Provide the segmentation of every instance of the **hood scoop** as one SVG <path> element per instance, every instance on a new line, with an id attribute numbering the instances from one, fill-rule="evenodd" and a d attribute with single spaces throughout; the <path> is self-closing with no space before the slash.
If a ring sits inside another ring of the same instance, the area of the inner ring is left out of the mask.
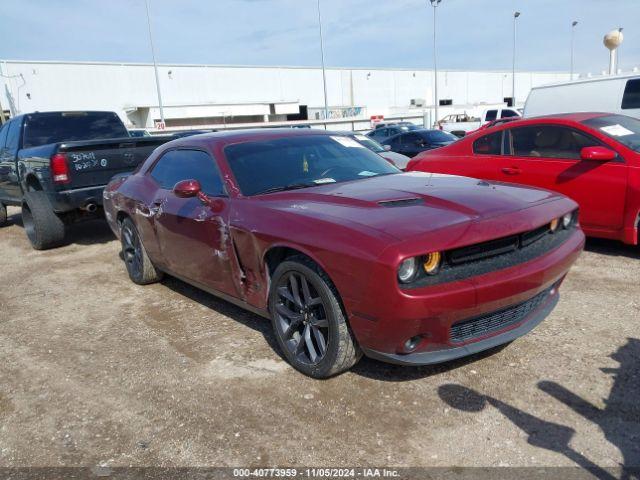
<path id="1" fill-rule="evenodd" d="M 378 205 L 389 208 L 399 207 L 412 206 L 425 203 L 423 199 L 416 197 L 411 197 L 413 198 L 408 198 L 392 200 L 378 201 Z"/>

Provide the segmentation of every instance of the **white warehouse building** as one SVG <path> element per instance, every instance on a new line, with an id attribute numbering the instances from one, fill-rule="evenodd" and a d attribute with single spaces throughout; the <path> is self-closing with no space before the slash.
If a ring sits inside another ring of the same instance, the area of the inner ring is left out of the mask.
<path id="1" fill-rule="evenodd" d="M 309 67 L 272 67 L 160 64 L 158 70 L 165 121 L 168 129 L 202 126 L 217 126 L 292 120 L 324 120 L 324 94 L 321 69 Z M 35 111 L 66 110 L 114 110 L 129 127 L 154 128 L 161 119 L 153 65 L 132 63 L 69 62 L 0 60 L 0 102 L 3 110 L 13 115 Z M 328 68 L 326 72 L 329 115 L 331 119 L 367 119 L 372 115 L 396 116 L 421 115 L 433 108 L 433 71 L 413 69 L 351 68 Z M 475 113 L 484 105 L 500 104 L 511 100 L 512 76 L 511 71 L 462 71 L 444 70 L 438 72 L 439 116 L 455 112 Z M 531 87 L 570 79 L 568 73 L 550 72 L 516 72 L 516 106 L 522 105 Z"/>

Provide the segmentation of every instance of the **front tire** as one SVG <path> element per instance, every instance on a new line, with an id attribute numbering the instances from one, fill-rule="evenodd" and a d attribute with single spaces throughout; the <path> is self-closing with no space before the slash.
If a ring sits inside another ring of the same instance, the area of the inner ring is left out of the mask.
<path id="1" fill-rule="evenodd" d="M 65 235 L 65 226 L 63 222 L 53 210 L 53 208 L 45 192 L 41 191 L 32 191 L 25 193 L 22 206 L 22 219 L 24 228 L 28 238 L 33 248 L 37 250 L 44 250 L 60 246 L 63 243 Z"/>
<path id="2" fill-rule="evenodd" d="M 121 228 L 121 235 L 122 253 L 129 277 L 135 283 L 139 285 L 146 285 L 160 281 L 163 277 L 163 273 L 155 267 L 148 256 L 133 222 L 130 218 L 126 218 L 122 221 Z"/>
<path id="3" fill-rule="evenodd" d="M 279 345 L 289 363 L 299 371 L 314 378 L 326 378 L 348 370 L 359 360 L 362 354 L 348 325 L 340 303 L 338 292 L 326 273 L 307 257 L 297 256 L 288 259 L 279 265 L 273 275 L 269 297 L 269 309 L 275 334 Z"/>

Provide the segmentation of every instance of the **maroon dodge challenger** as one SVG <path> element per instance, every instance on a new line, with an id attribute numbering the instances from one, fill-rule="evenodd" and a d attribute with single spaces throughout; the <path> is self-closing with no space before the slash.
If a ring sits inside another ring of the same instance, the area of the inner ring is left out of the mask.
<path id="1" fill-rule="evenodd" d="M 576 202 L 553 192 L 456 176 L 402 172 L 351 138 L 325 131 L 275 129 L 204 134 L 175 140 L 158 148 L 130 177 L 113 179 L 104 192 L 104 208 L 111 228 L 121 240 L 124 260 L 131 280 L 139 285 L 158 281 L 166 273 L 270 319 L 280 348 L 291 365 L 311 377 L 324 378 L 351 368 L 362 355 L 398 364 L 419 365 L 443 362 L 507 343 L 527 333 L 543 320 L 557 303 L 559 285 L 584 246 L 584 236 L 578 224 Z"/>

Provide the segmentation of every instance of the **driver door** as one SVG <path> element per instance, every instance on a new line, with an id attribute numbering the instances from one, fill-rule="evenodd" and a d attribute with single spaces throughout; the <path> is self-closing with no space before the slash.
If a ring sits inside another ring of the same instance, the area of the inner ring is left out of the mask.
<path id="1" fill-rule="evenodd" d="M 153 167 L 148 175 L 159 185 L 154 202 L 154 223 L 163 262 L 169 272 L 185 279 L 233 296 L 239 296 L 232 279 L 230 259 L 233 258 L 229 233 L 229 200 L 224 189 L 222 179 L 214 159 L 208 152 L 194 149 L 177 149 L 166 152 Z M 181 198 L 174 195 L 173 188 L 177 182 L 194 178 L 200 182 L 203 193 L 212 198 L 216 198 L 215 206 L 205 204 L 198 198 Z"/>

